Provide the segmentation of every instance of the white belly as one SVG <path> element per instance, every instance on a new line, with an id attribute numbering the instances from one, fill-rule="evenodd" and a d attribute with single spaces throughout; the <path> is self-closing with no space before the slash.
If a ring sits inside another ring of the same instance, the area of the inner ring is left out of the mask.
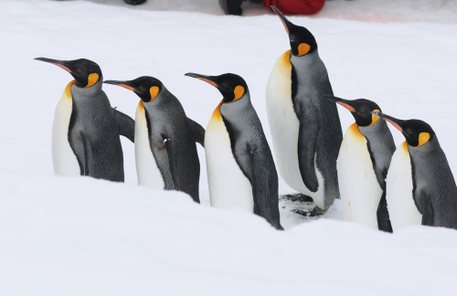
<path id="1" fill-rule="evenodd" d="M 368 226 L 374 229 L 378 229 L 377 216 L 377 208 L 383 192 L 377 180 L 376 176 L 367 146 L 366 139 L 359 131 L 355 123 L 347 131 L 342 143 L 337 161 L 338 180 L 342 204 L 343 216 L 346 221 L 354 221 Z"/>
<path id="2" fill-rule="evenodd" d="M 164 189 L 164 183 L 162 175 L 158 167 L 150 146 L 148 132 L 147 124 L 144 107 L 141 100 L 136 111 L 135 124 L 135 157 L 138 181 L 138 184 L 143 186 L 160 189 Z"/>
<path id="3" fill-rule="evenodd" d="M 290 187 L 299 192 L 312 197 L 315 203 L 322 209 L 324 209 L 324 181 L 322 175 L 316 167 L 316 172 L 319 184 L 319 188 L 317 192 L 311 192 L 305 185 L 302 179 L 298 162 L 298 147 L 299 121 L 293 108 L 291 88 L 291 66 L 286 53 L 278 59 L 273 69 L 268 82 L 266 93 L 266 102 L 269 124 L 273 145 L 273 150 L 278 170 L 282 178 Z"/>
<path id="4" fill-rule="evenodd" d="M 223 122 L 219 117 L 213 115 L 209 123 L 205 133 L 205 150 L 207 166 L 208 182 L 209 187 L 210 203 L 212 207 L 227 208 L 233 206 L 243 208 L 249 211 L 253 212 L 254 206 L 252 191 L 252 187 L 250 182 L 240 169 L 233 156 L 231 148 L 229 135 Z"/>
<path id="5" fill-rule="evenodd" d="M 81 172 L 77 158 L 71 147 L 68 139 L 70 122 L 72 110 L 72 101 L 70 89 L 73 82 L 72 80 L 67 86 L 56 108 L 54 118 L 52 132 L 52 155 L 54 172 L 56 175 L 67 176 L 79 176 Z"/>
<path id="6" fill-rule="evenodd" d="M 412 176 L 411 161 L 406 142 L 399 146 L 393 155 L 386 179 L 387 193 L 387 200 L 388 210 L 392 226 L 394 232 L 406 227 L 416 225 L 421 225 L 422 217 L 415 204 L 413 197 L 413 187 Z"/>

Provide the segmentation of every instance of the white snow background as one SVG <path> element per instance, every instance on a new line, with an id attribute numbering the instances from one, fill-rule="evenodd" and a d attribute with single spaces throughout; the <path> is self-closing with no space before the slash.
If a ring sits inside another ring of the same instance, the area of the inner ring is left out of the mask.
<path id="1" fill-rule="evenodd" d="M 61 59 L 88 58 L 100 64 L 105 79 L 127 80 L 146 75 L 157 77 L 179 98 L 189 116 L 205 127 L 222 96 L 214 87 L 183 75 L 188 72 L 213 75 L 231 72 L 241 75 L 248 83 L 253 103 L 262 121 L 266 136 L 270 140 L 265 107 L 265 90 L 268 77 L 276 59 L 289 48 L 287 35 L 279 18 L 260 6 L 244 3 L 245 17 L 224 16 L 215 0 L 150 0 L 142 6 L 131 7 L 118 0 L 70 1 L 4 0 L 0 2 L 0 239 L 0 295 L 390 295 L 454 295 L 457 275 L 457 231 L 449 229 L 416 226 L 391 234 L 374 231 L 364 226 L 341 221 L 339 201 L 321 219 L 306 219 L 281 207 L 283 231 L 277 231 L 261 218 L 240 209 L 217 209 L 209 207 L 204 150 L 199 148 L 202 169 L 200 187 L 202 204 L 195 204 L 186 194 L 148 189 L 136 185 L 133 144 L 124 139 L 126 183 L 122 184 L 88 178 L 66 178 L 53 175 L 50 144 L 54 109 L 72 75 L 55 66 L 32 59 L 40 56 Z M 387 114 L 404 119 L 417 118 L 428 122 L 435 130 L 453 171 L 457 173 L 457 120 L 457 2 L 441 0 L 360 0 L 350 1 L 334 0 L 327 2 L 322 12 L 312 17 L 290 16 L 290 21 L 309 28 L 317 39 L 320 55 L 327 67 L 335 95 L 351 99 L 363 97 L 376 101 Z M 114 106 L 133 117 L 139 98 L 123 88 L 105 84 L 104 89 Z M 354 122 L 347 110 L 338 107 L 344 131 Z M 397 144 L 405 140 L 397 130 L 391 129 Z M 280 193 L 294 192 L 281 181 Z"/>

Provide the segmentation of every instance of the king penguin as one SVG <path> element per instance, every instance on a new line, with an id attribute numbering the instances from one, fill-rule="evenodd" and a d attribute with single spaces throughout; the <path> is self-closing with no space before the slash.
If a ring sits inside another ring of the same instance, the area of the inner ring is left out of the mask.
<path id="1" fill-rule="evenodd" d="M 66 87 L 55 111 L 52 135 L 52 152 L 54 171 L 56 175 L 71 176 L 84 175 L 114 181 L 124 181 L 123 155 L 120 138 L 120 134 L 134 141 L 134 121 L 127 115 L 111 107 L 109 100 L 102 88 L 102 73 L 98 64 L 87 59 L 81 59 L 66 61 L 39 57 L 34 59 L 53 64 L 69 72 L 75 78 Z"/>
<path id="2" fill-rule="evenodd" d="M 251 103 L 248 87 L 244 79 L 237 75 L 229 73 L 218 76 L 208 76 L 192 73 L 188 73 L 185 75 L 202 80 L 217 88 L 224 97 L 213 113 L 205 133 L 205 150 L 207 165 L 210 202 L 212 206 L 224 208 L 235 206 L 243 208 L 265 218 L 274 228 L 281 229 L 278 199 L 278 176 L 269 146 L 263 131 L 260 120 Z"/>
<path id="3" fill-rule="evenodd" d="M 136 93 L 141 99 L 137 108 L 135 120 L 135 155 L 138 181 L 139 185 L 168 190 L 176 190 L 188 193 L 194 201 L 199 202 L 199 188 L 200 166 L 195 142 L 204 143 L 204 129 L 197 123 L 188 118 L 180 102 L 164 85 L 161 81 L 153 77 L 143 76 L 131 81 L 118 81 L 108 80 L 103 83 L 121 86 Z"/>
<path id="4" fill-rule="evenodd" d="M 316 213 L 325 212 L 339 194 L 336 165 L 336 161 L 342 138 L 342 131 L 338 113 L 335 103 L 323 97 L 333 93 L 326 68 L 319 56 L 315 39 L 311 32 L 305 28 L 293 24 L 284 17 L 275 7 L 271 7 L 276 14 L 280 17 L 289 36 L 291 49 L 285 52 L 276 62 L 270 76 L 267 87 L 266 98 L 268 118 L 273 142 L 273 149 L 278 166 L 278 170 L 283 180 L 293 189 L 312 198 L 317 206 Z"/>
<path id="5" fill-rule="evenodd" d="M 347 221 L 352 221 L 364 224 L 374 229 L 392 232 L 391 224 L 389 218 L 386 200 L 386 184 L 385 180 L 390 161 L 395 149 L 394 139 L 385 121 L 375 114 L 370 113 L 374 111 L 381 111 L 380 107 L 374 102 L 366 99 L 347 100 L 335 97 L 327 97 L 350 111 L 356 122 L 349 127 L 343 139 L 337 161 L 338 182 L 342 201 L 343 218 Z"/>
<path id="6" fill-rule="evenodd" d="M 422 120 L 400 120 L 379 112 L 373 112 L 389 122 L 403 134 L 406 140 L 396 150 L 392 158 L 386 179 L 387 187 L 387 203 L 392 227 L 394 232 L 402 228 L 413 225 L 439 226 L 457 229 L 457 190 L 455 181 L 446 157 L 432 128 Z"/>

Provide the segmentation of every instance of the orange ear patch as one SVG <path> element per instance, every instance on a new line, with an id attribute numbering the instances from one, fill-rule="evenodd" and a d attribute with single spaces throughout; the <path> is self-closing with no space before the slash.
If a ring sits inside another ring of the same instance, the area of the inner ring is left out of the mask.
<path id="1" fill-rule="evenodd" d="M 302 56 L 308 53 L 310 49 L 310 45 L 309 45 L 305 43 L 301 43 L 298 47 L 298 56 Z"/>
<path id="2" fill-rule="evenodd" d="M 375 114 L 372 114 L 372 123 L 368 126 L 370 126 L 376 123 L 376 122 L 381 118 Z M 377 110 L 372 110 L 374 111 L 381 112 L 380 110 L 376 109 Z"/>
<path id="3" fill-rule="evenodd" d="M 235 87 L 234 92 L 234 100 L 232 101 L 235 101 L 239 99 L 244 95 L 245 91 L 244 87 L 239 85 Z"/>
<path id="4" fill-rule="evenodd" d="M 154 86 L 150 88 L 150 92 L 151 100 L 149 102 L 153 101 L 157 96 L 159 92 L 159 87 L 155 86 Z"/>
<path id="5" fill-rule="evenodd" d="M 99 75 L 95 73 L 91 73 L 88 78 L 88 83 L 86 87 L 84 88 L 87 88 L 93 86 L 99 79 Z"/>
<path id="6" fill-rule="evenodd" d="M 419 134 L 418 141 L 419 143 L 417 147 L 421 146 L 427 143 L 430 139 L 430 134 L 426 132 L 423 132 Z"/>

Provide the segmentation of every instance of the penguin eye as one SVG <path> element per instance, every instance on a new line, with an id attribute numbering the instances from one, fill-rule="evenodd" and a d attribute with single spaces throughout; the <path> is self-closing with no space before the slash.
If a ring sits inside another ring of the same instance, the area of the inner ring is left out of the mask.
<path id="1" fill-rule="evenodd" d="M 295 37 L 291 36 L 290 37 L 290 41 L 291 43 L 295 43 L 296 41 Z"/>

